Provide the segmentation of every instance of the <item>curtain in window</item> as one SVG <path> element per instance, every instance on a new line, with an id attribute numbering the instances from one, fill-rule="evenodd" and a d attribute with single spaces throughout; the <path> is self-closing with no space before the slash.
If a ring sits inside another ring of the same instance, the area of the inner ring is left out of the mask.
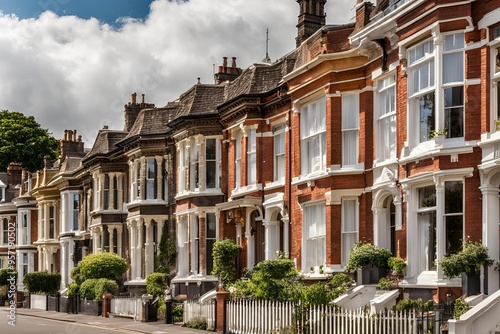
<path id="1" fill-rule="evenodd" d="M 358 143 L 359 121 L 359 94 L 347 94 L 342 96 L 342 163 L 344 166 L 357 164 L 358 160 Z"/>
<path id="2" fill-rule="evenodd" d="M 357 241 L 357 224 L 356 203 L 356 199 L 350 199 L 348 200 L 342 200 L 342 260 L 342 265 L 346 265 L 348 261 L 350 251 L 352 250 L 354 246 Z"/>
<path id="3" fill-rule="evenodd" d="M 309 268 L 318 266 L 325 263 L 326 259 L 326 242 L 325 203 L 307 206 L 304 209 L 304 243 L 303 247 L 304 253 L 304 257 L 302 267 L 304 272 L 308 272 Z"/>

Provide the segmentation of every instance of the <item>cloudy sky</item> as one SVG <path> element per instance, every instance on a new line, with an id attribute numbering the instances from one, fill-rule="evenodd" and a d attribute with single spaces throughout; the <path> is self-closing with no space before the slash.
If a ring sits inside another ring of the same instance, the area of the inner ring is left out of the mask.
<path id="1" fill-rule="evenodd" d="M 130 93 L 146 94 L 146 101 L 161 106 L 173 100 L 196 83 L 199 76 L 202 83 L 213 83 L 213 69 L 222 63 L 222 56 L 237 57 L 237 66 L 244 68 L 262 60 L 265 55 L 266 28 L 269 28 L 269 55 L 273 61 L 295 48 L 296 27 L 299 8 L 295 0 L 89 0 L 0 0 L 0 108 L 32 115 L 58 139 L 62 138 L 65 129 L 75 129 L 82 135 L 87 147 L 91 146 L 99 129 L 106 125 L 113 129 L 123 129 L 123 105 L 130 101 Z M 329 0 L 326 5 L 327 24 L 347 23 L 352 16 L 351 11 L 357 0 Z"/>

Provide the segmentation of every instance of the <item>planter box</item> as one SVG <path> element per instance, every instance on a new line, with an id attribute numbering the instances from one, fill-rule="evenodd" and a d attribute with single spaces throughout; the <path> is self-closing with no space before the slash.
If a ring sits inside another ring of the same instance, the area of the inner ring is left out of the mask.
<path id="1" fill-rule="evenodd" d="M 361 270 L 361 274 L 362 276 L 361 283 L 362 285 L 373 284 L 378 284 L 380 278 L 385 277 L 386 277 L 388 269 L 385 267 L 379 267 L 371 265 L 366 265 L 368 266 L 364 266 Z"/>
<path id="2" fill-rule="evenodd" d="M 481 293 L 480 290 L 480 273 L 478 272 L 471 272 L 467 273 L 463 273 L 462 276 L 462 294 L 466 294 L 467 296 L 471 296 L 476 295 Z"/>
<path id="3" fill-rule="evenodd" d="M 72 314 L 76 314 L 78 313 L 78 309 L 77 305 L 79 301 L 76 296 L 72 296 L 70 297 L 61 297 L 60 300 L 60 305 L 59 312 L 63 312 Z"/>
<path id="4" fill-rule="evenodd" d="M 55 311 L 59 312 L 60 304 L 59 299 L 61 298 L 58 296 L 47 296 L 47 311 Z"/>
<path id="5" fill-rule="evenodd" d="M 88 315 L 92 315 L 99 316 L 102 314 L 102 301 L 99 301 L 89 300 L 84 299 L 80 301 L 80 313 Z"/>

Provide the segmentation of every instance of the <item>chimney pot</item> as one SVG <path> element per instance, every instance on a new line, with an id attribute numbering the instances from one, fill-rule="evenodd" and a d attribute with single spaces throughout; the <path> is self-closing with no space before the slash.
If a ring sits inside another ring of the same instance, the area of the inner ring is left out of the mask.
<path id="1" fill-rule="evenodd" d="M 231 66 L 234 70 L 237 66 L 236 63 L 236 57 L 232 57 L 232 62 Z"/>
<path id="2" fill-rule="evenodd" d="M 226 73 L 227 73 L 227 57 L 223 57 L 223 72 Z"/>
<path id="3" fill-rule="evenodd" d="M 136 102 L 137 93 L 134 92 L 131 96 L 132 100 L 132 104 L 135 104 Z"/>
<path id="4" fill-rule="evenodd" d="M 73 136 L 73 141 L 76 141 L 77 137 L 77 130 L 76 129 L 72 131 L 75 131 L 73 132 L 74 138 Z"/>
<path id="5" fill-rule="evenodd" d="M 64 130 L 64 140 L 67 141 L 68 139 L 68 130 Z"/>
<path id="6" fill-rule="evenodd" d="M 142 104 L 145 104 L 145 94 L 142 94 Z"/>
<path id="7" fill-rule="evenodd" d="M 79 135 L 78 138 L 78 142 L 82 142 L 82 135 Z"/>

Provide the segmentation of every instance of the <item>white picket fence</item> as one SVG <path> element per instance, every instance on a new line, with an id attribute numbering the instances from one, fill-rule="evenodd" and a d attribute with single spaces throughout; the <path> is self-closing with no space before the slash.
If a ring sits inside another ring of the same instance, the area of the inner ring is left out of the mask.
<path id="1" fill-rule="evenodd" d="M 47 296 L 45 295 L 30 294 L 30 307 L 31 309 L 35 309 L 46 310 L 47 304 Z"/>
<path id="2" fill-rule="evenodd" d="M 207 328 L 214 329 L 216 324 L 215 321 L 216 308 L 215 310 L 216 305 L 214 300 L 208 300 L 204 302 L 192 301 L 184 301 L 183 306 L 183 322 L 186 323 L 196 320 L 203 319 L 207 322 Z"/>
<path id="3" fill-rule="evenodd" d="M 226 302 L 227 314 L 226 322 L 229 333 L 241 334 L 254 333 L 261 333 L 266 334 L 289 326 L 293 324 L 294 305 L 289 302 L 263 301 L 259 300 L 247 300 L 241 299 Z"/>
<path id="4" fill-rule="evenodd" d="M 142 320 L 142 301 L 140 297 L 126 297 L 114 296 L 111 300 L 111 304 L 110 313 L 115 316 L 129 317 L 135 320 Z"/>
<path id="5" fill-rule="evenodd" d="M 292 326 L 297 329 L 298 333 L 317 334 L 399 334 L 417 334 L 417 318 L 415 312 L 399 312 L 387 311 L 372 316 L 362 308 L 354 310 L 346 310 L 331 306 L 312 306 L 306 309 L 298 307 L 288 302 L 261 301 L 255 300 L 236 300 L 227 302 L 227 328 L 229 333 L 240 334 L 256 334 L 279 333 L 281 329 Z"/>

